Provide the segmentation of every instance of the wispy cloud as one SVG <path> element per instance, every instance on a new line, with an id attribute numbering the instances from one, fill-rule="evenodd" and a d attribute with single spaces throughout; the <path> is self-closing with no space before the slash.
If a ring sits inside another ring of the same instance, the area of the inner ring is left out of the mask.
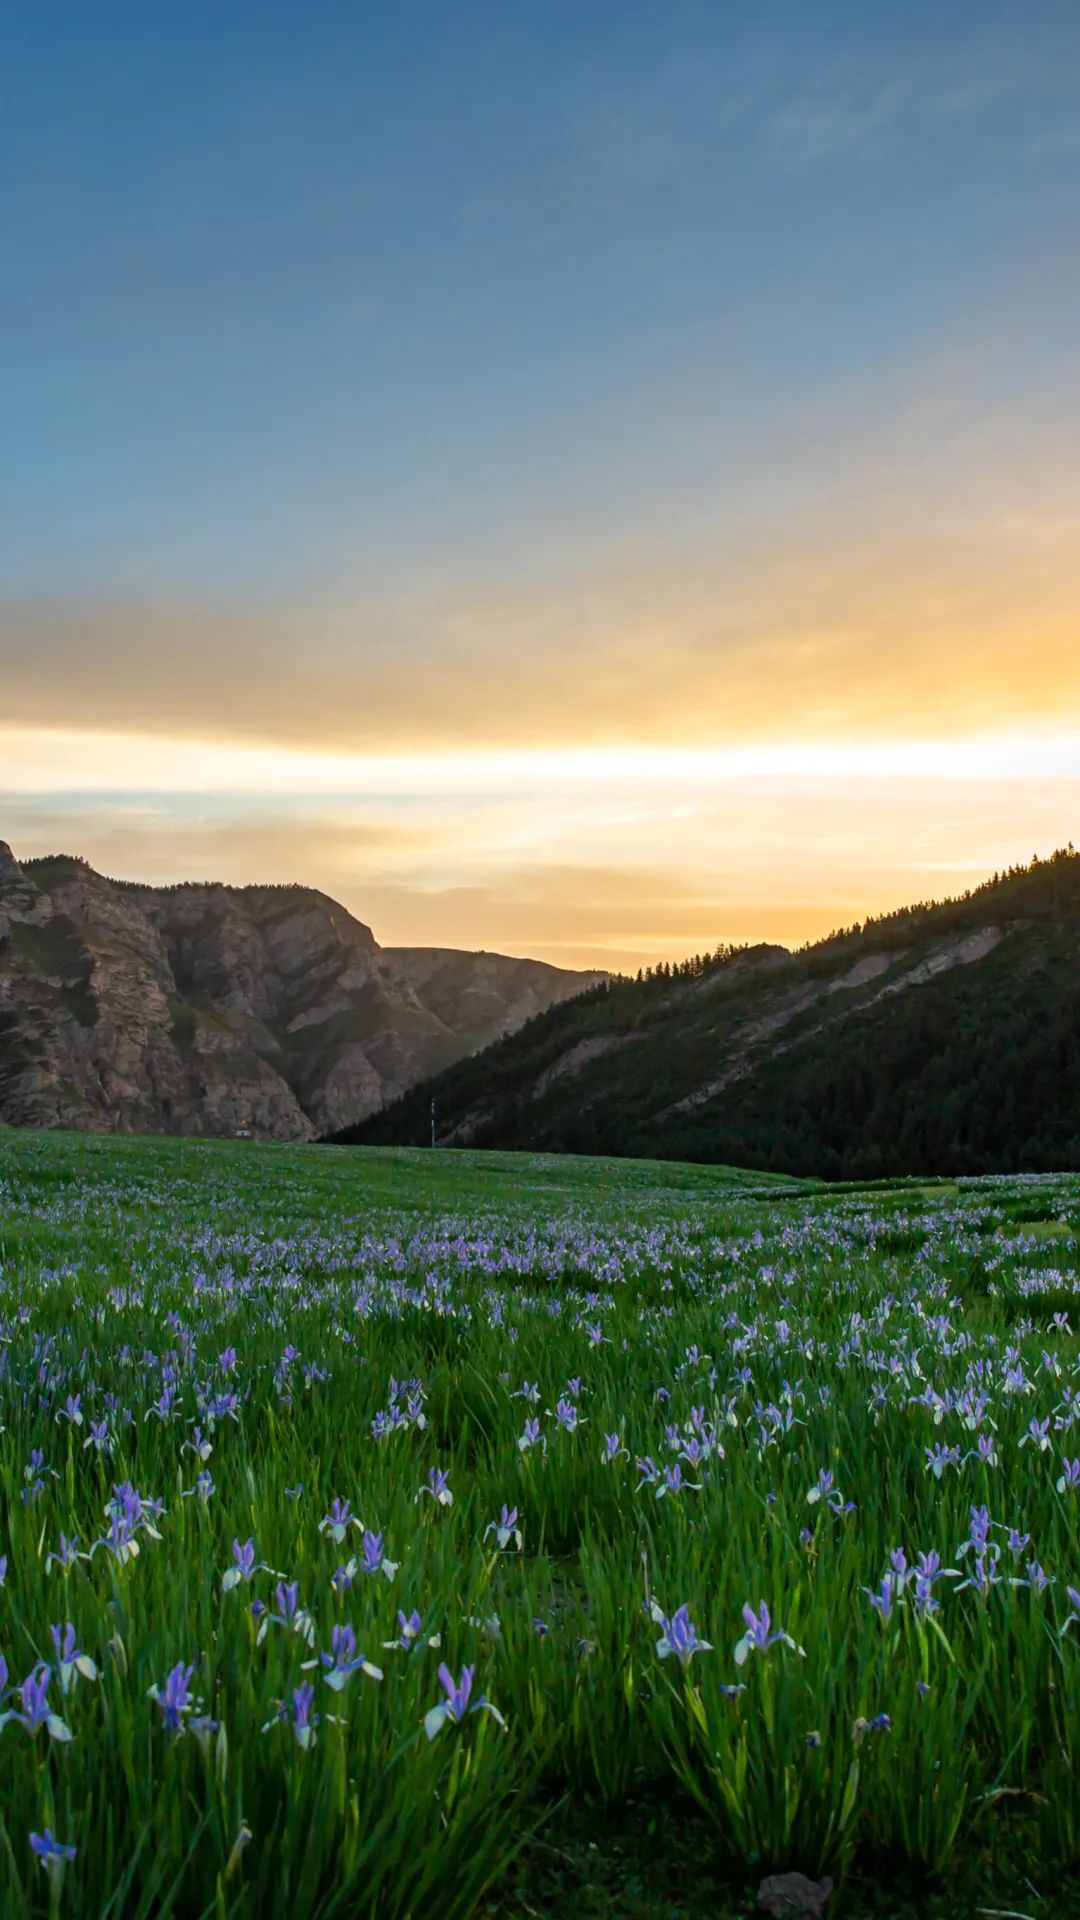
<path id="1" fill-rule="evenodd" d="M 786 62 L 777 74 L 775 93 L 761 119 L 769 142 L 780 157 L 799 167 L 837 159 L 875 158 L 902 140 L 923 133 L 950 131 L 1005 107 L 1040 105 L 1043 114 L 1070 116 L 1070 90 L 1055 73 L 1047 41 L 999 35 L 990 19 L 976 20 L 970 33 L 916 48 L 890 47 L 886 41 L 871 52 L 810 55 L 800 65 Z M 1076 33 L 1067 25 L 1054 38 L 1066 71 L 1077 47 Z"/>
<path id="2" fill-rule="evenodd" d="M 423 552 L 394 570 L 342 566 L 318 593 L 227 600 L 186 592 L 0 596 L 0 664 L 4 718 L 10 724 L 296 744 L 328 751 L 661 742 L 965 732 L 1080 713 L 1080 499 L 1075 458 L 1080 382 L 1069 323 L 1080 298 L 1075 265 L 1040 252 L 996 285 L 990 314 L 891 361 L 838 372 L 827 394 L 749 419 L 735 407 L 741 362 L 729 342 L 689 357 L 656 387 L 601 404 L 585 422 L 588 447 L 527 533 L 484 550 L 474 536 L 449 560 Z"/>
<path id="3" fill-rule="evenodd" d="M 284 743 L 325 751 L 434 750 L 643 741 L 678 743 L 968 732 L 1080 713 L 1080 557 L 1073 513 L 1025 511 L 1017 507 L 971 533 L 883 538 L 867 530 L 844 554 L 833 544 L 763 548 L 722 565 L 627 562 L 622 572 L 519 591 L 478 586 L 475 596 L 437 601 L 413 614 L 418 638 L 394 647 L 379 636 L 400 614 L 361 604 L 334 611 L 352 639 L 321 651 L 317 636 L 326 612 L 318 605 L 265 616 L 189 604 L 10 604 L 0 611 L 5 720 L 10 725 Z"/>
<path id="4" fill-rule="evenodd" d="M 1080 812 L 1080 737 L 809 752 L 804 747 L 719 756 L 681 751 L 652 755 L 501 757 L 367 768 L 376 796 L 305 792 L 296 777 L 305 763 L 286 766 L 277 791 L 190 791 L 106 790 L 122 770 L 123 743 L 102 744 L 98 791 L 0 794 L 0 834 L 24 855 L 61 850 L 81 853 L 104 872 L 142 880 L 304 881 L 343 901 L 384 943 L 496 948 L 581 965 L 632 965 L 710 947 L 722 939 L 796 943 L 900 902 L 956 890 L 998 867 L 1076 838 Z M 148 742 L 145 763 L 132 769 L 145 780 L 153 749 Z"/>

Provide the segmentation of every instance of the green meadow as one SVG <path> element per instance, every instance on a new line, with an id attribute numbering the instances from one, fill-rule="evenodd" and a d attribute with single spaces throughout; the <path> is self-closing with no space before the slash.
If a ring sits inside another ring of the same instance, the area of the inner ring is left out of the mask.
<path id="1" fill-rule="evenodd" d="M 1080 1178 L 1035 1175 L 837 1187 L 679 1163 L 40 1135 L 0 1131 L 0 1915 L 249 1920 L 265 1915 L 449 1920 L 474 1915 L 737 1919 L 772 1871 L 831 1877 L 836 1916 L 1064 1916 L 1080 1909 L 1080 1272 Z"/>

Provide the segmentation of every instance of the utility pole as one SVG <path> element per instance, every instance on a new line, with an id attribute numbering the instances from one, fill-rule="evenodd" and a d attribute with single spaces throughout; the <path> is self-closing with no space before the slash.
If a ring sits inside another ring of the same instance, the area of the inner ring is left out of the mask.
<path id="1" fill-rule="evenodd" d="M 436 1145 L 436 1107 L 435 1098 L 432 1096 L 430 1112 L 431 1129 L 430 1144 L 433 1149 Z"/>

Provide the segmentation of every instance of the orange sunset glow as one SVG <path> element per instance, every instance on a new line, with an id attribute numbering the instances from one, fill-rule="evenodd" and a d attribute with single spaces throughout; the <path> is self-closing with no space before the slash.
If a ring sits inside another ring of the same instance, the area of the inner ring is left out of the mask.
<path id="1" fill-rule="evenodd" d="M 23 461 L 9 464 L 0 534 L 0 756 L 4 833 L 22 855 L 71 850 L 118 877 L 304 880 L 341 898 L 387 942 L 473 946 L 619 969 L 732 940 L 801 942 L 888 905 L 952 891 L 1073 835 L 1080 796 L 1079 272 L 1065 239 L 1080 191 L 1080 164 L 1054 62 L 1014 61 L 998 41 L 941 41 L 934 55 L 868 43 L 840 69 L 826 47 L 765 79 L 749 42 L 721 50 L 703 22 L 684 24 L 658 77 L 612 42 L 607 90 L 563 62 L 537 68 L 539 145 L 524 139 L 496 188 L 481 137 L 458 141 L 427 82 L 397 112 L 424 125 L 422 174 L 354 218 L 350 196 L 390 125 L 323 129 L 311 96 L 308 145 L 289 150 L 312 192 L 287 201 L 272 242 L 250 216 L 223 100 L 205 128 L 222 230 L 200 240 L 193 179 L 169 176 L 147 252 L 127 251 L 121 234 L 148 212 L 135 169 L 119 200 L 72 152 L 23 189 L 12 236 L 20 289 L 7 321 L 24 340 Z M 101 407 L 65 406 L 62 365 L 77 310 L 83 386 Z M 83 238 L 63 255 L 37 239 L 60 193 Z M 285 173 L 269 120 L 255 134 L 269 179 Z M 251 320 L 247 289 L 290 260 Z M 144 353 L 132 355 L 123 314 L 142 314 Z M 111 264 L 108 285 L 87 264 L 88 234 Z M 928 154 L 947 188 L 926 193 Z"/>

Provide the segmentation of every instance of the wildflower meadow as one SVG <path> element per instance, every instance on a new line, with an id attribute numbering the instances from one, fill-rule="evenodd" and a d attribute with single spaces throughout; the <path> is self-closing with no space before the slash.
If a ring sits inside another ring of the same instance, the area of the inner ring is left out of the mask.
<path id="1" fill-rule="evenodd" d="M 0 1132 L 0 1915 L 250 1920 L 260 1915 L 409 1917 L 589 1910 L 583 1889 L 557 1910 L 534 1891 L 547 1869 L 638 1825 L 717 1887 L 711 1905 L 647 1906 L 648 1889 L 625 1890 L 606 1911 L 742 1913 L 764 1873 L 794 1869 L 835 1879 L 835 1912 L 862 1913 L 860 1887 L 940 1888 L 971 1867 L 1015 1890 L 995 1908 L 1050 1916 L 1080 1859 L 1080 1181 L 1038 1176 L 843 1190 L 689 1167 L 475 1154 L 91 1139 Z"/>

